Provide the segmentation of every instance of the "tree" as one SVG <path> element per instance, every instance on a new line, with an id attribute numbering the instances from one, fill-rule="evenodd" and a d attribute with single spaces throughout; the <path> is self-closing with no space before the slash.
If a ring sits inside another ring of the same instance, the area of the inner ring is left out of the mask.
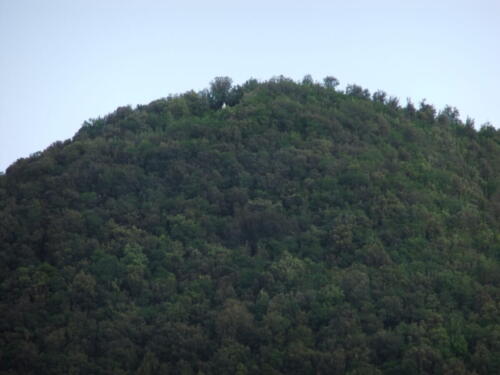
<path id="1" fill-rule="evenodd" d="M 324 85 L 327 89 L 331 89 L 333 90 L 339 85 L 339 81 L 333 76 L 327 76 L 323 79 Z"/>
<path id="2" fill-rule="evenodd" d="M 416 109 L 410 98 L 407 98 L 407 104 L 404 110 L 405 110 L 406 115 L 410 118 L 414 118 L 414 117 L 416 113 Z"/>
<path id="3" fill-rule="evenodd" d="M 439 113 L 438 120 L 439 122 L 444 124 L 451 123 L 457 123 L 461 120 L 459 119 L 460 115 L 459 112 L 457 108 L 446 105 L 444 109 Z"/>
<path id="4" fill-rule="evenodd" d="M 390 109 L 395 110 L 399 109 L 399 100 L 397 97 L 391 96 L 387 101 L 387 105 Z"/>
<path id="5" fill-rule="evenodd" d="M 309 74 L 308 74 L 304 76 L 302 82 L 303 85 L 313 85 L 314 83 L 314 81 L 311 75 Z"/>
<path id="6" fill-rule="evenodd" d="M 387 95 L 384 91 L 380 90 L 379 90 L 372 94 L 373 101 L 376 102 L 384 104 L 386 100 L 387 96 Z"/>
<path id="7" fill-rule="evenodd" d="M 223 104 L 227 102 L 229 97 L 230 92 L 232 85 L 232 79 L 229 77 L 215 77 L 213 81 L 210 83 L 209 100 L 211 108 L 218 109 L 222 108 Z"/>
<path id="8" fill-rule="evenodd" d="M 426 103 L 426 99 L 423 99 L 420 103 L 420 107 L 417 113 L 419 119 L 423 120 L 430 123 L 433 123 L 435 119 L 436 112 L 435 107 L 431 105 Z"/>
<path id="9" fill-rule="evenodd" d="M 370 97 L 370 93 L 368 89 L 364 89 L 360 86 L 355 84 L 351 84 L 346 86 L 346 94 L 352 96 L 357 97 L 363 99 L 369 99 Z"/>

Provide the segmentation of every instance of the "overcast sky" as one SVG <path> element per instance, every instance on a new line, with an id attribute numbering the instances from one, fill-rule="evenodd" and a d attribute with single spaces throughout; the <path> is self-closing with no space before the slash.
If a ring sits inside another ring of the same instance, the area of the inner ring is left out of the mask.
<path id="1" fill-rule="evenodd" d="M 44 149 L 55 141 L 71 138 L 85 120 L 105 115 L 121 105 L 145 104 L 158 98 L 192 89 L 201 90 L 216 76 L 230 76 L 238 84 L 252 77 L 263 80 L 281 74 L 297 80 L 310 73 L 318 81 L 328 74 L 336 76 L 343 87 L 352 82 L 373 91 L 381 89 L 405 102 L 408 96 L 416 103 L 424 98 L 439 109 L 449 104 L 458 108 L 463 119 L 470 115 L 480 125 L 488 121 L 500 127 L 500 1 L 424 0 L 408 2 L 399 0 L 303 1 L 244 1 L 62 0 L 0 0 L 0 172 L 19 158 Z"/>

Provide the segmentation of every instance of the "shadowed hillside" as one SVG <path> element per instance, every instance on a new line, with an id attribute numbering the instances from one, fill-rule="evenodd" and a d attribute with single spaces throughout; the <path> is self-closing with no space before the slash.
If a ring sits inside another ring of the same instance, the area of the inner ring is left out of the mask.
<path id="1" fill-rule="evenodd" d="M 122 107 L 106 117 L 86 122 L 73 138 L 12 164 L 0 181 L 0 374 L 447 374 L 500 374 L 500 131 L 487 124 L 476 131 L 471 120 L 461 123 L 457 110 L 449 106 L 439 112 L 425 102 L 403 106 L 383 92 L 371 93 L 354 84 L 339 92 L 336 79 L 328 76 L 321 85 L 306 76 L 300 84 L 282 77 L 265 82 L 250 81 L 233 87 L 229 78 L 217 77 L 208 90 L 168 97 L 137 108 Z"/>

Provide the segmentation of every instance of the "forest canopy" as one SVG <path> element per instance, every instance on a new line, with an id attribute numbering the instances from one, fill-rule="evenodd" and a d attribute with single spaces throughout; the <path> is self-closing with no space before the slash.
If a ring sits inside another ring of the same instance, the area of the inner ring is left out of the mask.
<path id="1" fill-rule="evenodd" d="M 0 374 L 455 374 L 499 374 L 500 365 L 500 132 L 488 123 L 476 131 L 472 119 L 462 122 L 457 109 L 449 106 L 439 111 L 426 102 L 402 104 L 382 91 L 372 93 L 354 83 L 339 91 L 337 78 L 329 76 L 320 84 L 307 75 L 300 83 L 281 76 L 262 82 L 253 79 L 236 86 L 229 77 L 216 77 L 204 91 L 172 95 L 135 108 L 121 107 L 105 117 L 86 121 L 74 137 L 13 163 L 0 180 Z"/>

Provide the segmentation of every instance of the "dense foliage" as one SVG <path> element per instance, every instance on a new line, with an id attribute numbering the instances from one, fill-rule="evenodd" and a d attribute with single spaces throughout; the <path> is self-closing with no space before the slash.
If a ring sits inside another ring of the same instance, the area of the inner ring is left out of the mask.
<path id="1" fill-rule="evenodd" d="M 208 90 L 169 97 L 137 108 L 123 107 L 106 117 L 86 122 L 72 140 L 57 142 L 44 151 L 13 163 L 0 179 L 0 374 L 500 374 L 500 131 L 488 125 L 476 131 L 471 120 L 462 123 L 455 108 L 448 107 L 439 112 L 423 101 L 418 108 L 410 102 L 404 107 L 381 91 L 371 94 L 357 85 L 349 85 L 344 92 L 337 90 L 338 80 L 328 76 L 322 85 L 307 77 L 299 84 L 281 76 L 263 83 L 252 80 L 234 88 L 228 78 L 218 77 Z"/>

